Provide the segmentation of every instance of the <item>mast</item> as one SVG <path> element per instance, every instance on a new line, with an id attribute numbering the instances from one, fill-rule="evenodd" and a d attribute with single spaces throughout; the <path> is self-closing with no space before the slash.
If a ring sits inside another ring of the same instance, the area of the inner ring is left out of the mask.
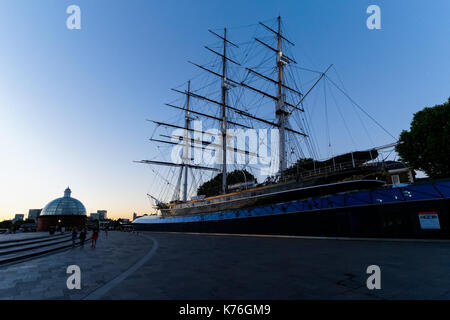
<path id="1" fill-rule="evenodd" d="M 311 91 L 324 76 L 331 66 L 324 72 L 305 95 L 294 87 L 287 85 L 285 68 L 291 63 L 296 64 L 295 60 L 282 52 L 286 44 L 295 45 L 282 35 L 281 17 L 277 16 L 277 28 L 272 28 L 259 21 L 259 24 L 276 36 L 277 46 L 272 45 L 257 38 L 253 39 L 267 49 L 271 50 L 276 56 L 276 75 L 264 75 L 263 71 L 246 68 L 248 73 L 271 83 L 272 90 L 276 92 L 267 92 L 263 89 L 259 89 L 245 82 L 247 77 L 240 82 L 227 78 L 227 62 L 240 66 L 238 62 L 229 57 L 228 46 L 238 48 L 240 47 L 227 39 L 227 29 L 225 28 L 222 36 L 208 29 L 208 31 L 223 41 L 223 51 L 204 46 L 210 52 L 221 57 L 221 71 L 188 61 L 193 65 L 221 79 L 221 99 L 214 99 L 190 91 L 190 80 L 187 85 L 187 91 L 171 89 L 187 96 L 185 108 L 180 106 L 167 103 L 165 105 L 185 112 L 185 123 L 180 125 L 150 120 L 159 126 L 180 129 L 184 129 L 184 134 L 176 135 L 159 135 L 169 140 L 150 139 L 151 141 L 175 145 L 180 145 L 181 140 L 185 140 L 182 161 L 178 163 L 150 160 L 135 161 L 140 163 L 181 168 L 176 189 L 177 199 L 183 198 L 183 202 L 187 200 L 188 169 L 192 169 L 222 172 L 222 182 L 221 191 L 224 195 L 227 191 L 227 148 L 232 152 L 239 152 L 250 155 L 250 151 L 240 150 L 236 146 L 227 147 L 227 124 L 247 129 L 251 126 L 227 120 L 227 114 L 237 114 L 266 124 L 279 129 L 279 139 L 278 170 L 278 174 L 281 178 L 287 167 L 286 136 L 287 131 L 304 137 L 308 137 L 307 133 L 292 129 L 288 122 L 289 116 L 295 111 L 305 112 L 301 104 Z M 241 86 L 275 102 L 276 120 L 268 120 L 247 112 L 248 108 L 234 104 L 229 106 L 228 91 L 237 86 Z M 203 134 L 209 134 L 208 132 L 190 127 L 192 121 L 191 114 L 212 119 L 221 123 L 222 144 L 216 144 L 196 138 L 191 138 L 190 132 L 199 132 Z M 196 165 L 191 163 L 190 151 L 194 148 L 205 149 L 209 146 L 222 147 L 222 168 Z M 203 113 L 196 109 L 196 103 L 199 99 L 216 105 L 220 114 Z M 293 94 L 300 97 L 298 103 L 287 101 L 286 94 Z M 181 183 L 183 183 L 183 196 L 181 196 Z M 193 106 L 190 97 L 195 98 Z"/>
<path id="2" fill-rule="evenodd" d="M 227 186 L 226 182 L 227 178 L 227 123 L 238 125 L 242 127 L 249 128 L 247 126 L 231 122 L 227 120 L 227 109 L 237 109 L 227 105 L 227 93 L 228 89 L 227 72 L 227 60 L 235 64 L 240 65 L 239 63 L 227 57 L 227 45 L 229 44 L 236 47 L 239 47 L 227 39 L 227 30 L 225 27 L 223 36 L 222 36 L 210 30 L 207 30 L 214 35 L 223 40 L 223 52 L 220 53 L 206 46 L 205 48 L 218 56 L 222 57 L 222 73 L 220 74 L 210 70 L 202 66 L 192 63 L 198 67 L 215 75 L 221 78 L 222 81 L 221 86 L 221 99 L 220 103 L 222 116 L 221 118 L 201 113 L 197 111 L 190 110 L 190 112 L 218 120 L 221 122 L 222 146 L 222 192 L 224 195 L 227 191 Z M 217 102 L 205 97 L 188 92 L 186 92 L 187 95 L 206 100 L 215 103 Z M 170 104 L 165 104 L 178 109 L 187 110 Z M 183 93 L 178 90 L 174 90 L 181 93 Z"/>
<path id="3" fill-rule="evenodd" d="M 276 115 L 278 120 L 279 134 L 279 173 L 281 177 L 286 169 L 287 165 L 286 154 L 286 137 L 285 130 L 287 119 L 288 114 L 285 109 L 284 105 L 283 82 L 283 68 L 285 63 L 282 58 L 283 57 L 282 50 L 281 39 L 282 41 L 281 30 L 281 18 L 282 17 L 278 16 L 277 49 L 277 63 L 278 73 L 277 96 L 278 100 L 276 106 Z"/>
<path id="4" fill-rule="evenodd" d="M 227 120 L 226 113 L 227 103 L 226 99 L 227 95 L 226 74 L 226 65 L 227 59 L 226 55 L 227 43 L 226 34 L 227 30 L 224 27 L 223 45 L 222 68 L 222 129 L 222 188 L 222 193 L 225 194 L 227 190 L 227 186 L 226 182 L 227 178 L 227 169 L 226 164 L 227 156 L 226 152 L 227 148 L 227 142 L 226 144 L 227 134 L 226 135 L 227 127 Z"/>
<path id="5" fill-rule="evenodd" d="M 186 108 L 185 125 L 185 145 L 183 155 L 185 165 L 184 166 L 184 175 L 183 196 L 183 201 L 187 201 L 187 192 L 188 172 L 188 168 L 187 163 L 189 156 L 190 152 L 189 151 L 189 141 L 190 117 L 190 111 L 189 113 L 190 105 L 190 80 L 188 81 L 187 96 Z"/>
<path id="6" fill-rule="evenodd" d="M 283 53 L 283 41 L 293 46 L 295 45 L 282 35 L 281 24 L 281 16 L 277 16 L 277 30 L 273 29 L 261 22 L 258 23 L 276 36 L 277 44 L 275 48 L 257 38 L 254 38 L 259 44 L 272 51 L 276 54 L 276 64 L 277 78 L 273 79 L 270 77 L 249 68 L 246 68 L 249 72 L 276 85 L 276 93 L 273 95 L 245 83 L 245 80 L 240 83 L 240 85 L 275 101 L 275 112 L 277 119 L 277 123 L 274 125 L 279 129 L 278 154 L 278 174 L 281 178 L 284 172 L 287 168 L 286 135 L 286 131 L 293 132 L 306 137 L 308 136 L 304 133 L 296 131 L 289 127 L 288 119 L 290 114 L 295 110 L 304 112 L 303 108 L 286 101 L 285 96 L 285 89 L 299 96 L 304 96 L 301 92 L 286 85 L 284 79 L 284 68 L 291 63 L 297 64 L 297 62 Z M 290 107 L 291 112 L 288 111 Z"/>

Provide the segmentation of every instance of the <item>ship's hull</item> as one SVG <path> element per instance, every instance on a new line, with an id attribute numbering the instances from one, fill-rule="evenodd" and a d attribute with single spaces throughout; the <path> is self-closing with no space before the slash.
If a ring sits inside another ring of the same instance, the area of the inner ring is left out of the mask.
<path id="1" fill-rule="evenodd" d="M 370 237 L 415 238 L 450 238 L 450 180 L 430 183 L 413 185 L 396 188 L 378 188 L 370 190 L 341 193 L 287 201 L 281 201 L 276 204 L 266 205 L 250 208 L 188 216 L 160 218 L 152 219 L 144 217 L 138 219 L 133 222 L 133 227 L 138 230 L 173 232 L 196 232 L 295 235 L 314 236 Z"/>
<path id="2" fill-rule="evenodd" d="M 170 216 L 187 216 L 197 214 L 203 214 L 257 207 L 284 202 L 315 197 L 327 194 L 333 194 L 357 190 L 363 190 L 377 188 L 385 185 L 384 181 L 372 180 L 355 180 L 345 182 L 304 186 L 300 187 L 294 183 L 286 184 L 278 184 L 261 189 L 251 189 L 240 193 L 228 194 L 217 197 L 201 199 L 201 201 L 189 202 L 179 205 L 178 208 L 172 208 L 168 211 Z"/>

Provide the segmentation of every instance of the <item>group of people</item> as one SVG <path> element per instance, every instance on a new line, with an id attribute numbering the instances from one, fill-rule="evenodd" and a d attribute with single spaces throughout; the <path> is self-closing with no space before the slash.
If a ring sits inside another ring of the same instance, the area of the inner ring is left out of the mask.
<path id="1" fill-rule="evenodd" d="M 78 238 L 80 239 L 80 245 L 83 246 L 87 236 L 87 230 L 88 229 L 84 228 L 80 231 L 80 233 L 78 237 L 78 232 L 76 228 L 75 227 L 72 231 L 72 246 L 74 247 Z M 91 247 L 94 248 L 96 247 L 96 242 L 98 238 L 99 233 L 99 229 L 98 228 L 94 228 L 92 233 L 91 240 Z"/>

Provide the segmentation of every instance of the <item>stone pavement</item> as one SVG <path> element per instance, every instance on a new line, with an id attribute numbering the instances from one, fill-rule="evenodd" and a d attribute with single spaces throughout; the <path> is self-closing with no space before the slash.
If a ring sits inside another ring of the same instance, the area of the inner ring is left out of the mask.
<path id="1" fill-rule="evenodd" d="M 390 242 L 368 241 L 318 240 L 287 238 L 223 236 L 211 235 L 146 233 L 158 241 L 159 245 L 157 253 L 141 268 L 105 295 L 103 299 L 450 299 L 450 242 Z M 367 290 L 366 281 L 369 276 L 366 272 L 367 266 L 374 264 L 379 265 L 381 269 L 381 290 Z"/>
<path id="2" fill-rule="evenodd" d="M 130 233 L 110 232 L 108 238 L 102 232 L 96 249 L 91 249 L 88 245 L 84 248 L 77 248 L 7 266 L 0 266 L 0 299 L 83 299 L 89 295 L 104 299 L 450 299 L 450 242 L 416 242 L 320 240 L 314 239 L 159 233 L 144 232 L 138 235 Z M 66 285 L 66 267 L 71 264 L 78 264 L 81 269 L 82 290 L 67 290 Z M 381 266 L 381 290 L 368 290 L 366 286 L 366 267 L 373 264 Z"/>
<path id="3" fill-rule="evenodd" d="M 125 271 L 149 250 L 148 240 L 131 233 L 109 231 L 107 238 L 105 233 L 101 232 L 95 249 L 90 247 L 90 241 L 85 242 L 84 247 L 78 247 L 17 263 L 0 266 L 0 299 L 81 299 L 91 292 Z M 81 270 L 81 290 L 68 290 L 65 282 L 69 276 L 66 272 L 68 265 L 78 265 Z"/>

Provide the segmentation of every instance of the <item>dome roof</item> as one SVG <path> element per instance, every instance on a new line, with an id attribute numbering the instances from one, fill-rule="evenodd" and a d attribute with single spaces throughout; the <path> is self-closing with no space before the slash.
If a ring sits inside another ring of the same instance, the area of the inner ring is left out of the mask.
<path id="1" fill-rule="evenodd" d="M 64 197 L 56 199 L 47 204 L 43 209 L 40 216 L 51 215 L 86 215 L 86 210 L 84 206 L 80 201 L 76 199 L 71 197 L 71 191 L 68 187 L 64 193 Z"/>

